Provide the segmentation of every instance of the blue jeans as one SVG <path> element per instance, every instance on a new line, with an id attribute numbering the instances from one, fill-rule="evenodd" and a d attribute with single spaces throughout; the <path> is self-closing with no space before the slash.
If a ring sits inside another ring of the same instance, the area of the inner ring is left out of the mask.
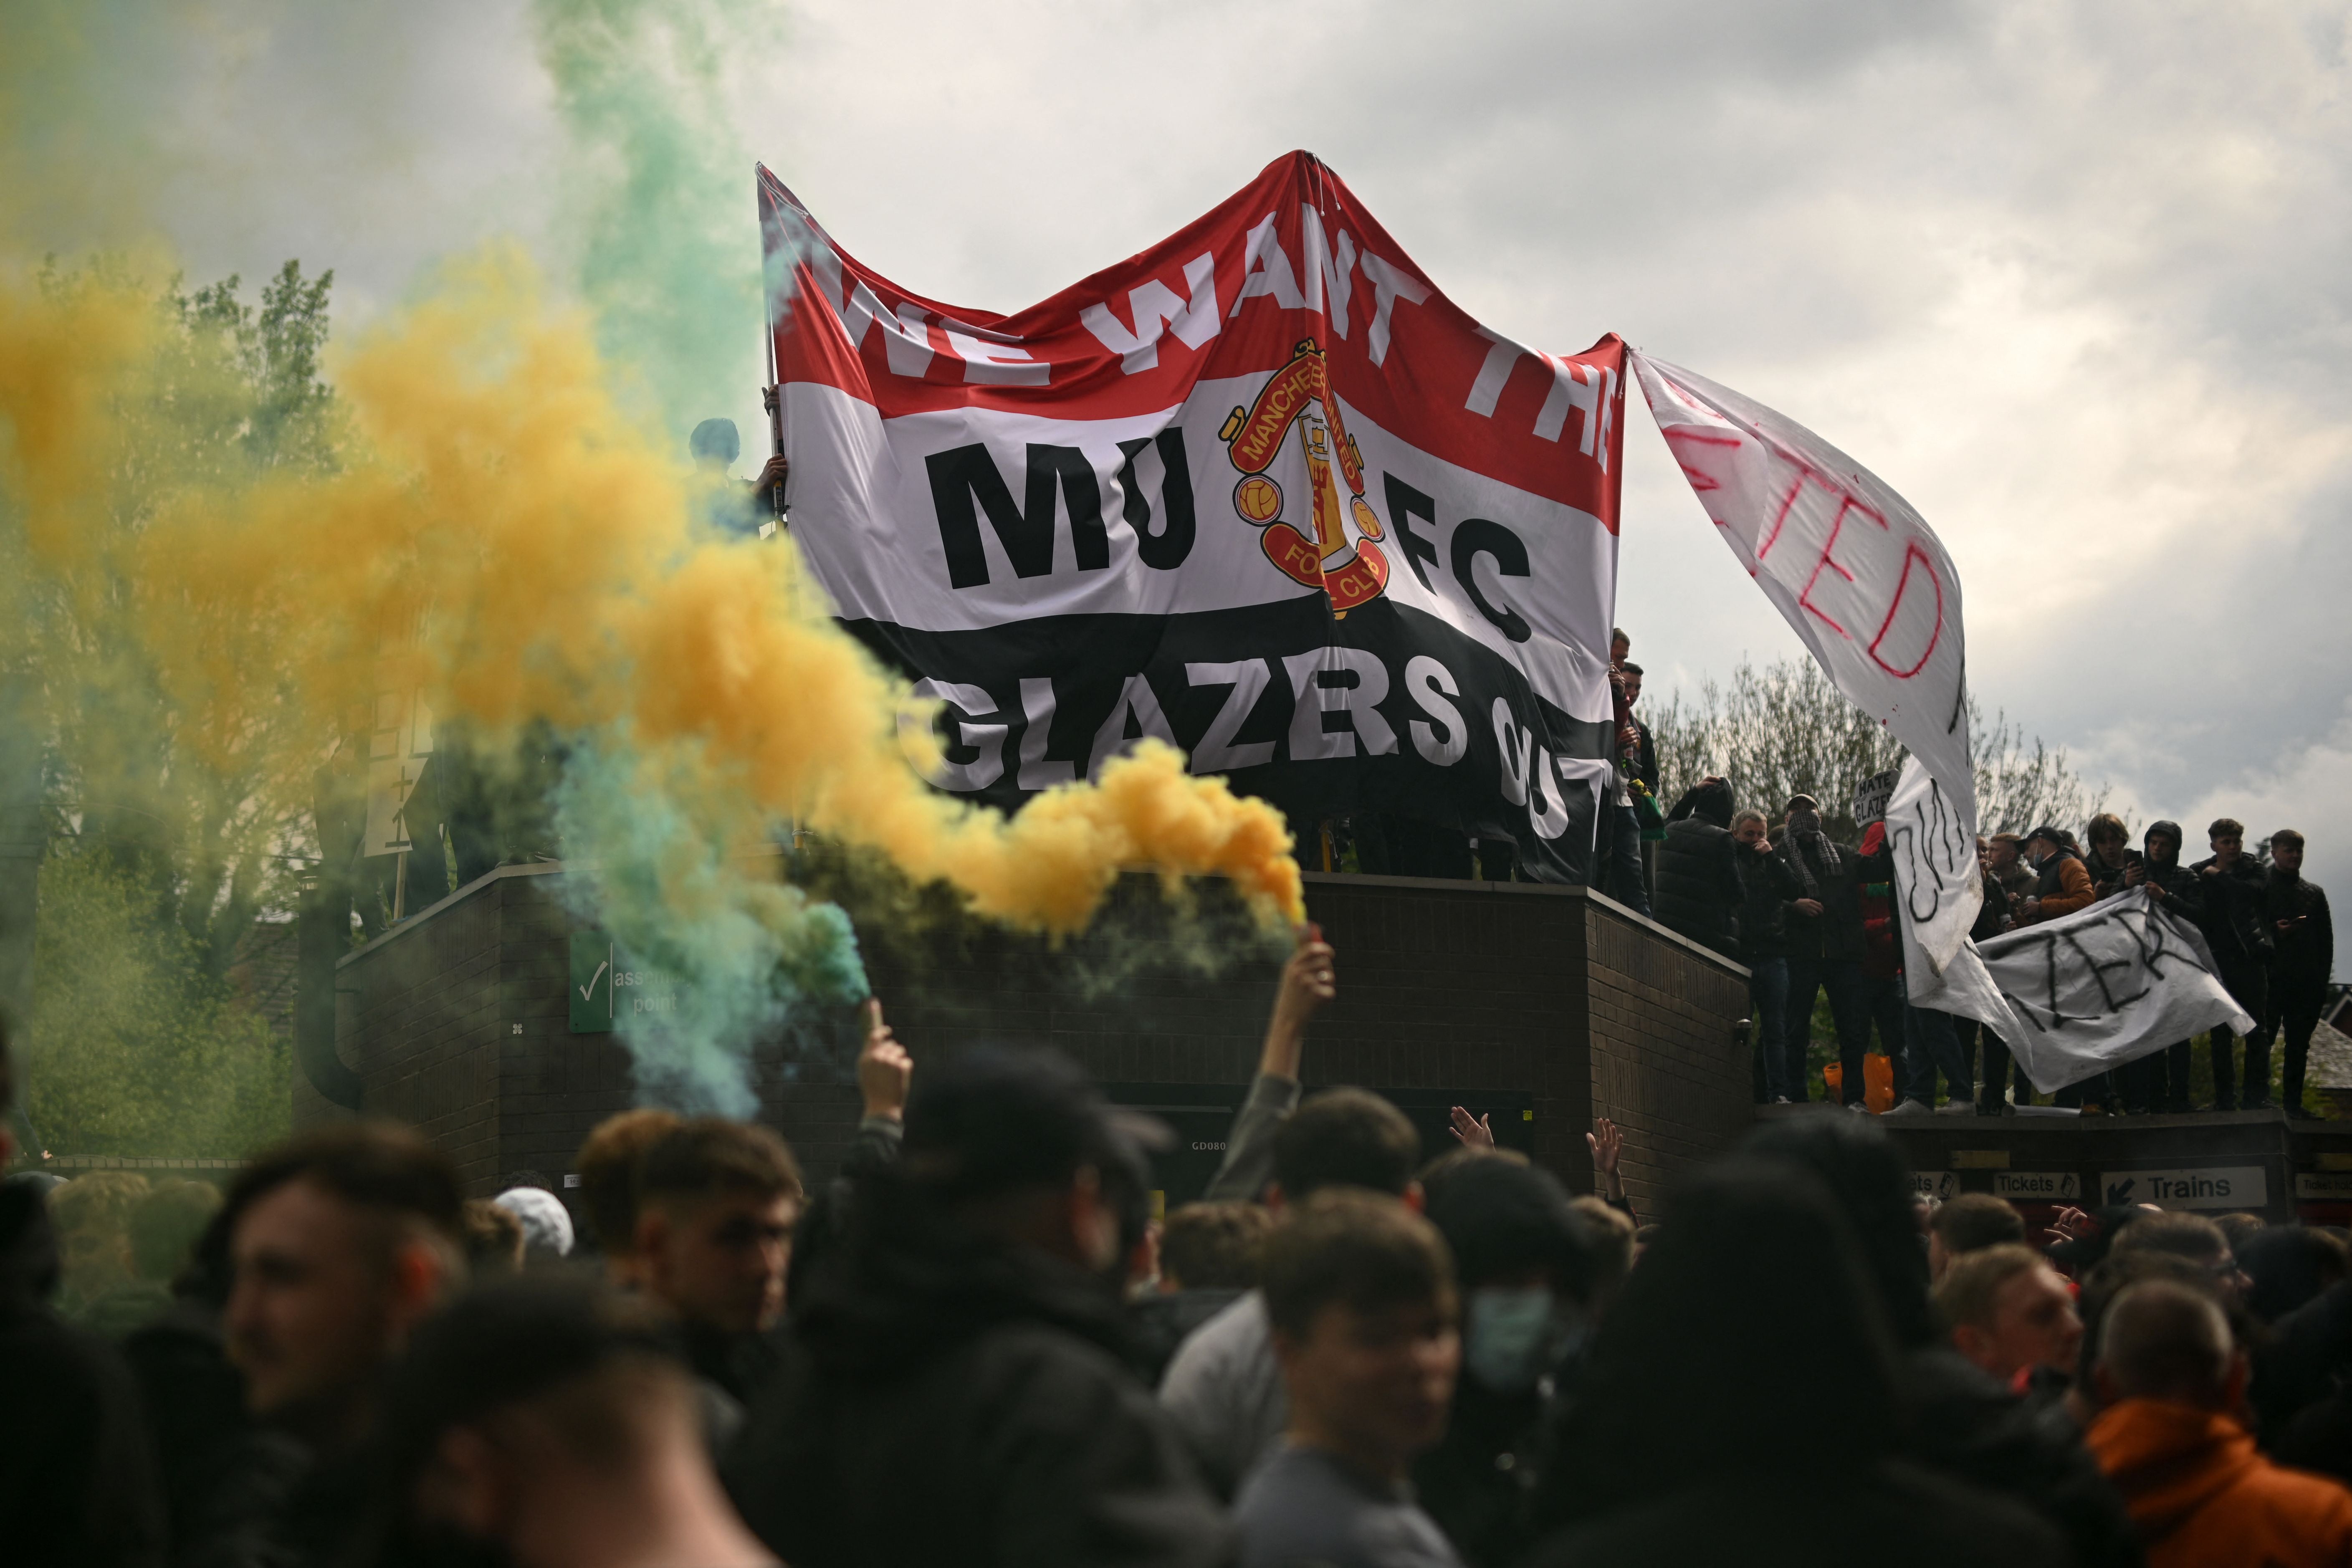
<path id="1" fill-rule="evenodd" d="M 1846 1100 L 1858 1103 L 1864 1097 L 1862 1058 L 1867 1039 L 1869 1018 L 1862 1005 L 1864 979 L 1858 962 L 1790 956 L 1786 961 L 1789 986 L 1784 1044 L 1789 1066 L 1786 1081 L 1793 1086 L 1792 1101 L 1810 1098 L 1806 1061 L 1813 1005 L 1817 995 L 1826 989 L 1844 1075 Z"/>
<path id="2" fill-rule="evenodd" d="M 1646 917 L 1652 914 L 1643 858 L 1640 821 L 1633 808 L 1628 805 L 1604 807 L 1601 833 L 1600 874 L 1593 879 L 1604 895 Z"/>
<path id="3" fill-rule="evenodd" d="M 1767 1103 L 1781 1098 L 1793 1101 L 1806 1099 L 1802 1058 L 1800 1052 L 1792 1071 L 1786 1039 L 1790 967 L 1785 957 L 1770 956 L 1747 959 L 1751 971 L 1749 985 L 1755 1037 L 1753 1047 L 1762 1066 L 1763 1091 Z"/>
<path id="4" fill-rule="evenodd" d="M 1940 1069 L 1955 1100 L 1967 1101 L 1972 1094 L 1971 1077 L 1951 1015 L 1910 1005 L 1906 1002 L 1906 1044 L 1902 1097 L 1934 1105 L 1937 1074 Z"/>

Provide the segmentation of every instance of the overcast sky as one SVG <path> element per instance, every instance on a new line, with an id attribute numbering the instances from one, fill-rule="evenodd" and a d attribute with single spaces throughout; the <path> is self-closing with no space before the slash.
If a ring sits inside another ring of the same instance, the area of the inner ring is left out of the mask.
<path id="1" fill-rule="evenodd" d="M 1319 153 L 1458 303 L 1520 340 L 1571 351 L 1610 330 L 1803 420 L 1901 489 L 1940 533 L 1962 571 L 1974 689 L 2054 744 L 2140 820 L 2242 816 L 2257 835 L 2291 824 L 2314 835 L 2313 875 L 2352 894 L 2352 833 L 2336 818 L 2352 771 L 2346 597 L 2352 589 L 2352 7 L 2340 4 L 1698 3 L 1486 5 L 815 0 L 786 9 L 780 33 L 745 26 L 726 119 L 853 252 L 920 293 L 1002 310 L 1025 304 L 1167 234 L 1293 146 Z M 563 145 L 521 0 L 422 0 L 335 20 L 279 0 L 222 0 L 169 49 L 175 120 L 166 222 L 196 274 L 261 273 L 289 255 L 338 268 L 349 316 L 395 300 L 433 257 L 509 231 L 548 250 Z M 1619 610 L 1658 693 L 1799 646 L 1718 544 L 1645 417 L 1630 418 Z"/>

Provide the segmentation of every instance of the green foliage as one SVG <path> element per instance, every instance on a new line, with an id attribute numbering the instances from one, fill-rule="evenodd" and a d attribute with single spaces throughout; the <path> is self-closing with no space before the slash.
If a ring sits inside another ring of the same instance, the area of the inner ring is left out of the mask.
<path id="1" fill-rule="evenodd" d="M 147 888 L 104 856 L 66 848 L 43 865 L 31 1028 L 25 1043 L 23 1082 L 27 1113 L 47 1149 L 63 1153 L 236 1157 L 286 1133 L 290 1113 L 290 1057 L 286 1042 L 212 970 L 202 946 L 174 923 L 156 919 Z"/>
<path id="2" fill-rule="evenodd" d="M 167 508 L 236 493 L 258 479 L 328 471 L 337 463 L 338 407 L 320 374 L 333 275 L 308 278 L 289 260 L 248 304 L 235 277 L 187 292 L 179 279 L 147 289 L 116 259 L 101 258 L 72 269 L 46 267 L 39 286 L 55 300 L 98 289 L 142 288 L 154 300 L 154 351 L 109 406 L 101 502 L 81 516 L 70 549 L 36 572 L 8 570 L 27 545 L 22 519 L 0 505 L 0 577 L 11 577 L 9 637 L 0 640 L 0 680 L 13 743 L 39 748 L 48 858 L 41 872 L 34 995 L 25 1040 L 27 1107 L 44 1141 L 56 1152 L 229 1156 L 282 1131 L 289 1113 L 287 1052 L 260 1018 L 236 999 L 233 973 L 263 913 L 292 908 L 295 866 L 307 847 L 308 764 L 283 729 L 292 721 L 277 670 L 251 669 L 226 728 L 199 732 L 185 696 L 150 658 L 129 571 L 151 521 Z M 191 603 L 195 617 L 229 630 L 219 611 Z"/>
<path id="3" fill-rule="evenodd" d="M 1850 802 L 1856 784 L 1874 773 L 1899 766 L 1907 753 L 1885 728 L 1843 696 L 1817 664 L 1808 658 L 1784 658 L 1761 669 L 1743 658 L 1727 688 L 1707 680 L 1694 699 L 1679 697 L 1644 714 L 1658 748 L 1662 804 L 1669 805 L 1703 776 L 1716 773 L 1730 782 L 1738 803 L 1776 816 L 1795 793 L 1811 794 L 1821 802 L 1825 828 L 1850 842 L 1854 837 Z M 1968 708 L 1981 832 L 2024 831 L 2045 821 L 2081 828 L 2105 805 L 2105 790 L 2089 786 L 2070 768 L 2065 752 L 2027 738 L 2000 713 L 1989 723 L 1971 695 Z"/>
<path id="4" fill-rule="evenodd" d="M 302 841 L 308 781 L 270 773 L 291 751 L 279 731 L 289 710 L 274 700 L 273 671 L 254 669 L 236 730 L 191 744 L 187 717 L 157 670 L 142 664 L 131 618 L 140 613 L 110 563 L 135 550 L 149 517 L 179 496 L 241 485 L 269 472 L 325 472 L 336 464 L 336 405 L 319 371 L 328 331 L 331 271 L 309 279 L 290 259 L 248 307 L 236 276 L 187 293 L 176 279 L 156 294 L 160 346 L 151 376 L 111 409 L 118 434 L 109 458 L 109 503 L 75 570 L 45 574 L 25 595 L 26 632 L 40 651 L 26 724 L 47 742 L 51 831 L 105 860 L 139 888 L 158 921 L 175 927 L 193 943 L 203 973 L 215 982 L 227 974 L 238 944 L 261 911 L 291 906 L 288 857 Z M 117 264 L 103 259 L 70 272 L 47 268 L 40 283 L 53 296 L 123 281 Z"/>
<path id="5" fill-rule="evenodd" d="M 306 282 L 299 260 L 289 260 L 262 289 L 258 311 L 241 303 L 237 274 L 184 296 L 174 283 L 171 297 L 191 360 L 208 360 L 233 367 L 246 405 L 229 422 L 214 424 L 203 433 L 216 442 L 226 433 L 253 467 L 324 469 L 332 467 L 331 391 L 320 376 L 321 356 L 329 333 L 329 298 L 334 277 L 331 269 Z"/>

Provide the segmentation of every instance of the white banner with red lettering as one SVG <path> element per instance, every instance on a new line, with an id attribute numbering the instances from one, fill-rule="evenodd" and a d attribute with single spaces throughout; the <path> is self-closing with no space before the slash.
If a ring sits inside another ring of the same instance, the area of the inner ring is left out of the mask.
<path id="1" fill-rule="evenodd" d="M 1885 723 L 1925 770 L 1905 804 L 1918 816 L 1915 826 L 1946 842 L 1965 844 L 1972 860 L 1978 819 L 1968 724 L 1960 585 L 1948 552 L 1910 503 L 1869 470 L 1804 426 L 1702 376 L 1637 352 L 1632 355 L 1647 402 L 1670 448 L 1720 536 L 1847 699 Z M 1959 951 L 1982 903 L 1977 879 L 1963 875 L 1914 916 L 1916 952 L 1934 974 Z"/>
<path id="2" fill-rule="evenodd" d="M 1625 347 L 1614 335 L 1570 356 L 1528 349 L 1454 306 L 1329 170 L 1296 153 L 1174 237 L 1009 316 L 945 304 L 903 289 L 848 256 L 767 170 L 759 171 L 793 533 L 845 625 L 942 703 L 940 786 L 1009 807 L 1153 734 L 1306 823 L 1345 816 L 1402 871 L 1467 868 L 1467 837 L 1507 838 L 1538 879 L 1582 879 L 1612 729 L 1605 654 L 1613 611 Z"/>

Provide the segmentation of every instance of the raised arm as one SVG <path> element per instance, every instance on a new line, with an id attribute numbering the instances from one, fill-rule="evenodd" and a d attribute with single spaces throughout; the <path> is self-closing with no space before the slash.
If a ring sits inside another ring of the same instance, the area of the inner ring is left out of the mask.
<path id="1" fill-rule="evenodd" d="M 1256 1201 L 1272 1175 L 1272 1145 L 1275 1133 L 1297 1103 L 1306 1026 L 1315 1012 L 1336 994 L 1335 950 L 1323 941 L 1319 926 L 1310 924 L 1301 929 L 1298 943 L 1284 967 L 1262 1049 L 1257 1076 L 1230 1131 L 1223 1162 L 1204 1194 L 1205 1201 Z"/>

